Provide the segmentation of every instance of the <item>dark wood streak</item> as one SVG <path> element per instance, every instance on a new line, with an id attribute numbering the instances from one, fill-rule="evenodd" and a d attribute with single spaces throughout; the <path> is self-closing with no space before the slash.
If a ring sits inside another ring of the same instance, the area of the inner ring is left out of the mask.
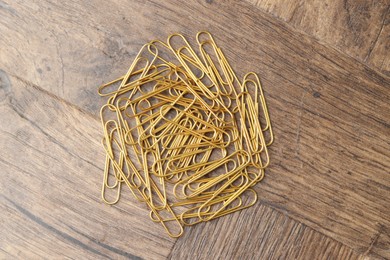
<path id="1" fill-rule="evenodd" d="M 36 216 L 27 210 L 8 198 L 2 195 L 1 197 L 11 204 L 25 217 L 26 217 L 32 221 L 43 227 L 49 231 L 74 244 L 81 247 L 82 248 L 102 257 L 108 258 L 108 256 L 91 247 L 77 239 L 63 232 L 48 224 L 43 220 L 37 216 Z"/>
<path id="2" fill-rule="evenodd" d="M 57 140 L 52 136 L 44 130 L 35 122 L 24 116 L 24 114 L 19 111 L 17 107 L 17 103 L 13 102 L 11 98 L 11 102 L 10 103 L 13 110 L 23 119 L 27 121 L 33 126 L 37 129 L 43 134 L 53 143 L 57 145 L 62 149 L 71 155 L 74 156 L 79 159 L 86 162 L 90 165 L 96 169 L 100 171 L 103 171 L 103 168 L 101 167 L 96 166 L 94 163 L 83 158 L 78 155 L 76 155 L 73 153 Z"/>
<path id="3" fill-rule="evenodd" d="M 129 259 L 136 260 L 141 260 L 144 258 L 139 257 L 134 255 L 118 249 L 107 244 L 103 243 L 100 241 L 84 233 L 79 231 L 75 228 L 71 226 L 68 226 L 68 228 L 72 230 L 76 233 L 88 239 L 94 243 L 100 246 L 117 254 L 125 257 Z"/>

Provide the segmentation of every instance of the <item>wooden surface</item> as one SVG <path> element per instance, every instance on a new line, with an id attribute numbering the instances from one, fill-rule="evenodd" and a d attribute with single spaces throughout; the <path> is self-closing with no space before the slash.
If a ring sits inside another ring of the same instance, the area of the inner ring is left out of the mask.
<path id="1" fill-rule="evenodd" d="M 264 11 L 272 14 L 297 29 L 313 36 L 324 44 L 335 47 L 344 53 L 390 76 L 390 12 L 388 0 L 321 0 L 308 1 L 296 0 L 289 1 L 281 0 L 246 0 Z"/>
<path id="2" fill-rule="evenodd" d="M 0 170 L 3 176 L 0 186 L 1 216 L 0 255 L 6 258 L 68 257 L 73 258 L 137 258 L 150 259 L 279 258 L 390 258 L 390 102 L 388 1 L 343 2 L 348 8 L 347 15 L 338 0 L 316 1 L 309 5 L 296 0 L 285 6 L 282 1 L 129 1 L 69 1 L 59 4 L 47 0 L 18 2 L 5 0 L 0 2 Z M 207 223 L 187 228 L 184 236 L 176 240 L 168 238 L 160 227 L 149 220 L 146 208 L 135 202 L 128 193 L 117 206 L 109 207 L 100 201 L 99 192 L 104 159 L 100 141 L 101 135 L 98 111 L 103 101 L 96 93 L 96 86 L 122 75 L 143 43 L 155 38 L 164 39 L 172 32 L 182 32 L 190 37 L 205 29 L 211 31 L 240 76 L 251 70 L 260 73 L 275 131 L 275 143 L 270 147 L 271 163 L 264 180 L 256 187 L 260 200 L 253 208 Z"/>

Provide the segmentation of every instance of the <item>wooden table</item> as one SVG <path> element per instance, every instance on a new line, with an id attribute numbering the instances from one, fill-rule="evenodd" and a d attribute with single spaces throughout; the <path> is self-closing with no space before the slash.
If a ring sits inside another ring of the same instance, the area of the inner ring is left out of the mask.
<path id="1" fill-rule="evenodd" d="M 268 259 L 272 258 L 301 259 L 353 259 L 366 256 L 374 258 L 390 258 L 390 26 L 389 1 L 343 1 L 339 0 L 311 1 L 250 0 L 246 1 L 140 1 L 119 0 L 105 1 L 23 1 L 1 0 L 0 5 L 0 202 L 0 257 L 11 259 L 59 258 L 204 259 Z M 104 205 L 100 199 L 100 189 L 104 160 L 98 111 L 104 101 L 95 93 L 99 84 L 121 76 L 144 43 L 155 38 L 164 39 L 171 33 L 180 32 L 190 37 L 205 29 L 211 31 L 240 76 L 252 70 L 260 74 L 267 99 L 276 139 L 270 149 L 271 163 L 264 179 L 256 188 L 260 199 L 252 208 L 206 223 L 187 228 L 180 239 L 170 239 L 160 226 L 149 221 L 148 210 L 125 192 L 120 203 L 114 206 Z"/>

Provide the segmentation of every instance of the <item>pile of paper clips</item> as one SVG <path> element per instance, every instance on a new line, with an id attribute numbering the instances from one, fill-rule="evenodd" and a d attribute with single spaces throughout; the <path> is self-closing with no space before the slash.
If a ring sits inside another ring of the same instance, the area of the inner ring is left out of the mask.
<path id="1" fill-rule="evenodd" d="M 270 164 L 267 148 L 274 140 L 269 116 L 262 88 L 258 76 L 252 71 L 239 80 L 225 56 L 208 32 L 199 32 L 196 37 L 197 43 L 197 52 L 192 48 L 183 35 L 177 34 L 170 35 L 166 42 L 155 40 L 143 46 L 125 75 L 100 87 L 99 94 L 108 98 L 108 102 L 100 109 L 104 135 L 103 144 L 106 154 L 102 192 L 103 200 L 108 204 L 115 204 L 120 198 L 122 185 L 126 185 L 138 201 L 145 203 L 150 210 L 150 218 L 155 222 L 161 223 L 171 237 L 179 237 L 183 232 L 183 226 L 211 220 L 251 206 L 257 201 L 256 192 L 250 188 L 263 179 L 265 168 Z"/>

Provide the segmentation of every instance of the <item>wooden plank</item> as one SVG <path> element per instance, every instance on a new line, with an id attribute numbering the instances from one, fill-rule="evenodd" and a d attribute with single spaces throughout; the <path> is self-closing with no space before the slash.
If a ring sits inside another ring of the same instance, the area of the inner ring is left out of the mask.
<path id="1" fill-rule="evenodd" d="M 122 74 L 142 43 L 154 38 L 163 38 L 170 32 L 179 31 L 191 35 L 198 31 L 206 28 L 212 32 L 239 74 L 252 70 L 260 73 L 269 104 L 271 116 L 274 123 L 276 139 L 271 149 L 272 162 L 266 178 L 257 188 L 264 202 L 310 227 L 347 245 L 361 253 L 371 256 L 388 256 L 390 220 L 389 203 L 389 143 L 388 138 L 390 130 L 388 122 L 389 78 L 344 55 L 335 49 L 325 46 L 265 13 L 256 11 L 251 4 L 231 1 L 199 1 L 190 3 L 183 1 L 123 1 L 112 3 L 98 1 L 92 5 L 82 1 L 64 3 L 60 6 L 48 2 L 38 5 L 32 1 L 23 5 L 9 1 L 4 5 L 0 28 L 2 34 L 0 54 L 3 58 L 0 62 L 0 67 L 41 86 L 90 112 L 96 114 L 102 101 L 94 93 L 97 84 Z"/>
<path id="2" fill-rule="evenodd" d="M 0 128 L 0 164 L 2 179 L 0 185 L 1 215 L 0 256 L 7 258 L 20 258 L 24 259 L 53 257 L 82 258 L 149 259 L 165 259 L 169 253 L 174 240 L 167 237 L 162 228 L 151 222 L 147 209 L 125 192 L 120 205 L 110 206 L 103 204 L 100 198 L 100 191 L 104 155 L 100 142 L 100 122 L 95 118 L 33 86 L 24 83 L 16 78 L 11 78 L 12 88 L 4 83 L 0 89 L 5 89 L 2 94 L 0 108 L 1 121 Z"/>
<path id="3" fill-rule="evenodd" d="M 390 44 L 389 38 L 390 32 L 390 3 L 388 0 L 354 1 L 336 0 L 294 1 L 272 0 L 246 0 L 264 11 L 270 13 L 286 22 L 295 28 L 300 30 L 316 38 L 322 42 L 328 44 L 337 48 L 343 52 L 389 75 L 390 75 L 390 54 L 389 50 Z"/>
<path id="4" fill-rule="evenodd" d="M 203 223 L 195 228 L 188 228 L 183 237 L 178 240 L 169 256 L 169 259 L 359 259 L 360 256 L 351 249 L 296 221 L 262 203 L 258 203 L 253 207 L 241 212 L 230 215 L 208 223 Z"/>

